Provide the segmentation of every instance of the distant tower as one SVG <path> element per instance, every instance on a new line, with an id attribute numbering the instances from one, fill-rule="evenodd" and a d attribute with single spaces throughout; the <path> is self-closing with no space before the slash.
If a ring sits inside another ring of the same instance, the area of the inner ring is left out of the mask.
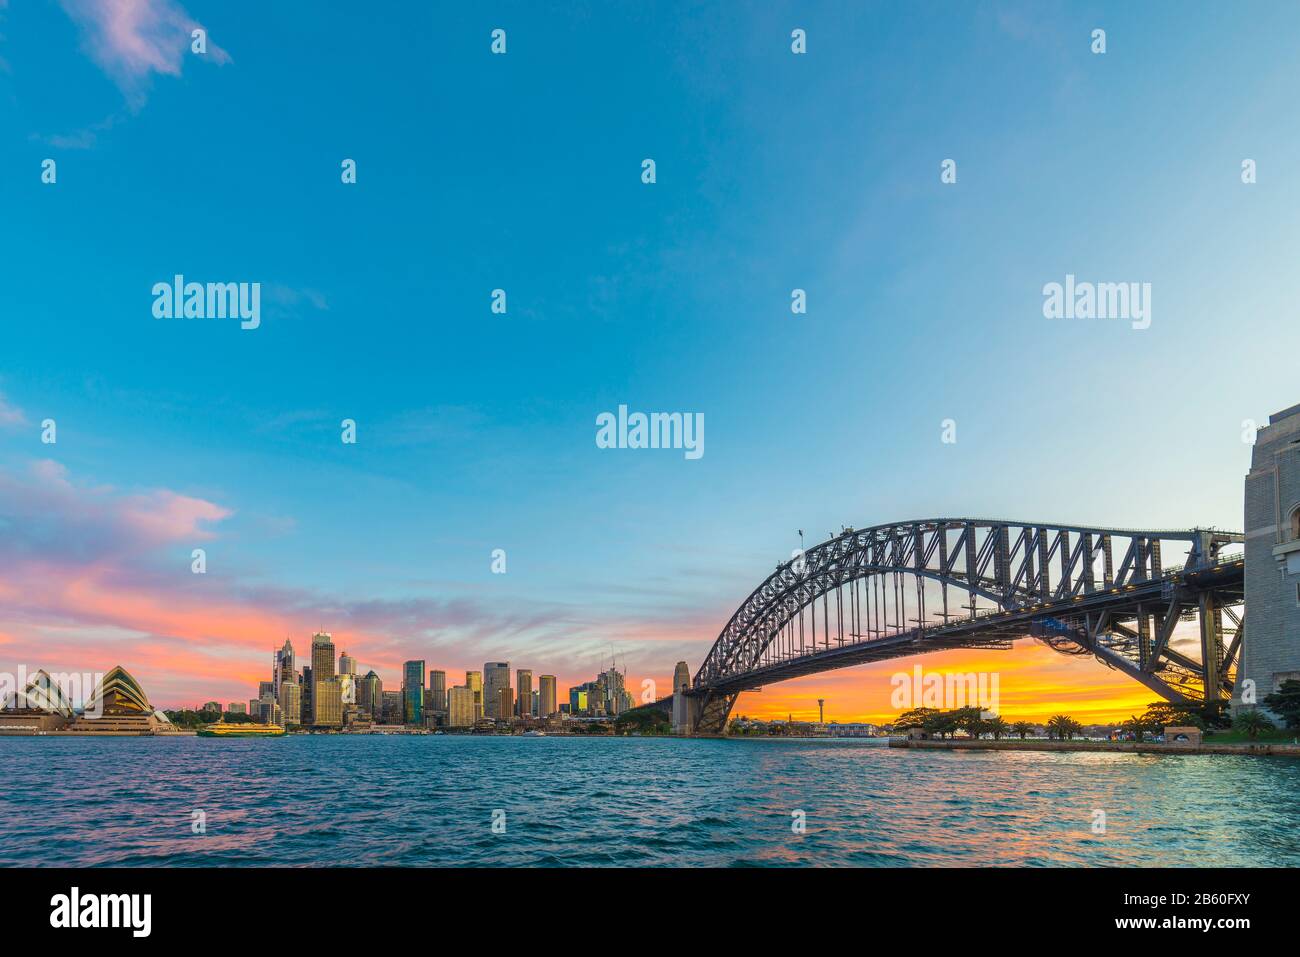
<path id="1" fill-rule="evenodd" d="M 431 670 L 429 676 L 429 707 L 436 712 L 445 712 L 447 708 L 447 697 L 446 674 L 443 670 Z"/>
<path id="2" fill-rule="evenodd" d="M 516 687 L 517 699 L 516 710 L 520 716 L 525 716 L 531 713 L 532 689 L 532 671 L 528 669 L 516 669 Z"/>
<path id="3" fill-rule="evenodd" d="M 824 724 L 824 699 L 817 699 L 818 706 L 819 710 L 819 723 Z"/>
<path id="4" fill-rule="evenodd" d="M 291 641 L 287 637 L 284 645 L 275 655 L 273 678 L 274 693 L 278 696 L 280 684 L 286 681 L 297 682 L 295 657 Z"/>
<path id="5" fill-rule="evenodd" d="M 424 699 L 425 660 L 409 660 L 403 664 L 403 693 L 404 719 L 407 724 L 419 724 L 423 721 Z"/>
<path id="6" fill-rule="evenodd" d="M 335 668 L 334 647 L 330 633 L 318 632 L 312 638 L 312 655 L 311 653 L 313 680 L 320 681 L 333 677 L 336 673 Z"/>
<path id="7" fill-rule="evenodd" d="M 290 725 L 299 725 L 301 721 L 301 689 L 291 675 L 286 675 L 281 682 L 277 701 L 281 710 L 283 723 L 286 727 Z"/>
<path id="8" fill-rule="evenodd" d="M 539 679 L 538 696 L 538 716 L 547 717 L 557 712 L 557 684 L 555 675 L 541 675 Z"/>
<path id="9" fill-rule="evenodd" d="M 510 714 L 499 714 L 499 707 L 502 699 L 500 695 L 501 688 L 511 688 L 510 677 L 510 667 L 508 662 L 488 662 L 484 664 L 483 677 L 483 694 L 484 716 L 494 718 L 509 718 Z"/>
<path id="10" fill-rule="evenodd" d="M 1289 678 L 1300 680 L 1300 404 L 1270 416 L 1268 425 L 1256 433 L 1250 472 L 1246 475 L 1244 498 L 1246 632 L 1242 644 L 1233 699 L 1234 706 L 1242 705 L 1243 681 L 1252 680 L 1257 705 Z"/>
<path id="11" fill-rule="evenodd" d="M 483 681 L 482 673 L 478 671 L 466 671 L 465 685 L 474 693 L 474 720 L 484 716 Z"/>

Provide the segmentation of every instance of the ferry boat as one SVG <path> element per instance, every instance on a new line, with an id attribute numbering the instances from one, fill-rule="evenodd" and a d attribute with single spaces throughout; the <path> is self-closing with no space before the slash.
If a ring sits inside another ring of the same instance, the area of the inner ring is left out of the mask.
<path id="1" fill-rule="evenodd" d="M 283 736 L 286 732 L 282 726 L 251 723 L 230 723 L 219 721 L 205 727 L 198 729 L 197 734 L 201 736 L 220 737 L 274 737 Z"/>

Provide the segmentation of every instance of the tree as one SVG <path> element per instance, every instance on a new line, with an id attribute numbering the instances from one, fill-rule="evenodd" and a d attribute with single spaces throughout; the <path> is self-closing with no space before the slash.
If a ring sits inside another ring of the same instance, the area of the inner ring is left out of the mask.
<path id="1" fill-rule="evenodd" d="M 1200 717 L 1203 723 L 1199 725 L 1205 729 L 1224 729 L 1232 726 L 1232 717 L 1228 709 L 1229 701 L 1219 698 L 1214 699 L 1190 706 L 1190 711 Z"/>
<path id="2" fill-rule="evenodd" d="M 1240 711 L 1234 721 L 1234 729 L 1244 733 L 1252 740 L 1256 739 L 1260 733 L 1275 729 L 1275 725 L 1265 714 L 1256 708 Z"/>
<path id="3" fill-rule="evenodd" d="M 1049 738 L 1055 738 L 1059 740 L 1067 740 L 1071 739 L 1082 730 L 1082 726 L 1068 715 L 1059 714 L 1054 716 L 1047 722 L 1046 727 Z"/>
<path id="4" fill-rule="evenodd" d="M 984 722 L 987 730 L 995 740 L 1001 740 L 1001 738 L 1011 732 L 1011 726 L 1000 716 L 996 715 Z"/>
<path id="5" fill-rule="evenodd" d="M 1135 715 L 1121 723 L 1120 729 L 1133 735 L 1135 742 L 1143 742 L 1147 735 L 1159 733 L 1165 725 L 1149 721 L 1145 715 L 1141 717 Z"/>
<path id="6" fill-rule="evenodd" d="M 921 727 L 929 733 L 938 735 L 941 739 L 949 737 L 959 729 L 956 712 L 944 712 L 934 711 Z"/>
<path id="7" fill-rule="evenodd" d="M 1282 682 L 1278 692 L 1266 696 L 1263 701 L 1264 705 L 1282 718 L 1285 727 L 1289 729 L 1300 728 L 1300 681 L 1293 679 L 1289 679 Z"/>
<path id="8" fill-rule="evenodd" d="M 1152 729 L 1150 733 L 1157 733 L 1167 726 L 1194 726 L 1204 730 L 1206 726 L 1206 719 L 1191 705 L 1177 705 L 1166 702 L 1157 702 L 1149 705 L 1141 719 Z"/>
<path id="9" fill-rule="evenodd" d="M 925 728 L 926 722 L 941 713 L 936 709 L 929 708 L 916 708 L 901 713 L 892 725 L 895 730 L 905 731 L 914 728 Z"/>
<path id="10" fill-rule="evenodd" d="M 966 707 L 954 711 L 950 713 L 954 722 L 959 729 L 963 730 L 973 739 L 978 739 L 981 735 L 990 731 L 988 723 L 982 716 L 981 708 L 975 707 Z"/>
<path id="11" fill-rule="evenodd" d="M 625 712 L 616 717 L 614 727 L 615 733 L 626 735 L 632 733 L 642 735 L 663 735 L 672 733 L 671 723 L 667 714 L 652 707 Z"/>
<path id="12" fill-rule="evenodd" d="M 1026 721 L 1018 721 L 1010 726 L 1011 732 L 1017 735 L 1022 741 L 1035 730 L 1034 725 Z"/>

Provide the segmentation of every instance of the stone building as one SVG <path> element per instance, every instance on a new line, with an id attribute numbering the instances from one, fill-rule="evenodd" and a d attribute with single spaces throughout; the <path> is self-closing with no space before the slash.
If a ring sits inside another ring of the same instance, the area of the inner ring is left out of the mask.
<path id="1" fill-rule="evenodd" d="M 1300 679 L 1300 404 L 1270 416 L 1269 424 L 1257 432 L 1250 471 L 1245 480 L 1244 530 L 1245 534 L 1245 633 L 1233 701 L 1238 708 L 1243 702 L 1242 693 L 1252 685 L 1257 704 L 1288 679 Z"/>

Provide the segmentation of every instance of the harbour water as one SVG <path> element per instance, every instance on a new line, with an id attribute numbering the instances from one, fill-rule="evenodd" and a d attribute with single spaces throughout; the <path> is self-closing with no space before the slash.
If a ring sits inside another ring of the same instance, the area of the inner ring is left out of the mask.
<path id="1" fill-rule="evenodd" d="M 0 865 L 332 866 L 337 865 L 460 866 L 968 866 L 1300 866 L 1300 761 L 1283 758 L 1076 753 L 926 752 L 889 749 L 879 740 L 687 740 L 636 738 L 417 736 L 289 736 L 281 739 L 19 738 L 0 740 L 5 779 L 0 791 Z M 1105 813 L 1105 833 L 1094 833 L 1098 810 Z M 801 810 L 807 831 L 794 831 Z M 195 833 L 199 810 L 205 831 Z"/>

